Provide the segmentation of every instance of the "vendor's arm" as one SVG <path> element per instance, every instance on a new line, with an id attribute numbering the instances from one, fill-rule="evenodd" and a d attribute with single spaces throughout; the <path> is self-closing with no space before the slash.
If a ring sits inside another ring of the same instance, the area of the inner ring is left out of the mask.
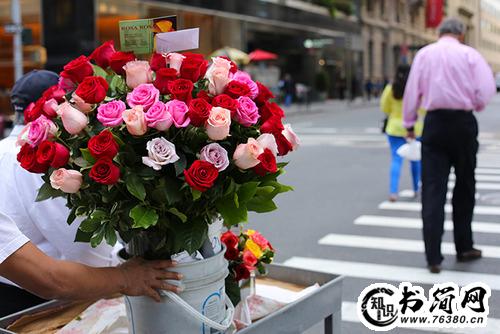
<path id="1" fill-rule="evenodd" d="M 118 267 L 96 268 L 68 261 L 56 260 L 46 255 L 30 242 L 28 242 L 0 263 L 0 275 L 5 277 L 31 292 L 45 299 L 90 300 L 108 296 L 118 293 L 134 296 L 147 295 L 158 301 L 161 299 L 157 289 L 169 290 L 178 292 L 176 287 L 162 281 L 168 279 L 180 279 L 179 274 L 164 271 L 173 265 L 171 261 L 147 261 L 137 258 L 133 259 Z"/>

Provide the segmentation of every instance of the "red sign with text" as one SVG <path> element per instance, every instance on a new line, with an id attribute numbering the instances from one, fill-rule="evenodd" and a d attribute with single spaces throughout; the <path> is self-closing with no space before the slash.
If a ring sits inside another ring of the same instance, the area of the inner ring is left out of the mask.
<path id="1" fill-rule="evenodd" d="M 443 0 L 427 0 L 426 9 L 426 27 L 431 28 L 436 28 L 441 23 L 443 16 Z"/>

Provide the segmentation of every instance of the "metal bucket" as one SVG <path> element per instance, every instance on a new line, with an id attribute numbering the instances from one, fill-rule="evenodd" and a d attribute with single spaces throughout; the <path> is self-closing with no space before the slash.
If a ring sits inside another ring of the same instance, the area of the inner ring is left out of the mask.
<path id="1" fill-rule="evenodd" d="M 224 257 L 225 247 L 221 252 L 207 259 L 178 265 L 173 269 L 183 275 L 182 285 L 184 289 L 179 295 L 166 291 L 162 291 L 162 301 L 158 303 L 148 297 L 125 297 L 127 314 L 129 319 L 129 334 L 222 334 L 230 327 L 234 311 L 234 307 L 225 293 L 225 279 L 228 274 L 227 262 Z M 177 284 L 173 281 L 168 283 Z"/>

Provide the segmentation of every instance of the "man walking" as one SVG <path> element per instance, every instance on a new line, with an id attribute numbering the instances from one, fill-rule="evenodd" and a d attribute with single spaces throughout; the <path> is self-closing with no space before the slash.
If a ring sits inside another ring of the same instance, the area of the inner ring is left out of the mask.
<path id="1" fill-rule="evenodd" d="M 417 119 L 417 109 L 421 106 L 428 111 L 425 119 L 422 140 L 422 217 L 426 256 L 429 270 L 433 273 L 440 273 L 443 257 L 441 253 L 441 243 L 445 216 L 444 207 L 446 200 L 448 178 L 451 166 L 453 166 L 456 178 L 452 202 L 453 212 L 454 238 L 458 261 L 469 261 L 481 258 L 481 251 L 473 248 L 471 224 L 475 202 L 475 175 L 478 127 L 473 111 L 482 111 L 496 90 L 492 71 L 484 59 L 476 50 L 461 43 L 464 37 L 465 27 L 461 21 L 453 18 L 444 20 L 439 29 L 440 37 L 438 41 L 423 48 L 416 54 L 407 83 L 403 100 L 404 126 L 409 130 L 409 137 L 413 136 L 413 126 Z"/>

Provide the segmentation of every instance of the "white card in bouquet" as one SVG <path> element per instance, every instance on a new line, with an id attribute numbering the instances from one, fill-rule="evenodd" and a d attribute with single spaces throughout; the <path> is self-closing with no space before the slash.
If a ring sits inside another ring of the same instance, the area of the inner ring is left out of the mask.
<path id="1" fill-rule="evenodd" d="M 159 53 L 166 53 L 186 50 L 197 49 L 199 46 L 199 28 L 194 28 L 190 29 L 187 29 L 164 33 L 156 33 L 156 51 Z"/>

